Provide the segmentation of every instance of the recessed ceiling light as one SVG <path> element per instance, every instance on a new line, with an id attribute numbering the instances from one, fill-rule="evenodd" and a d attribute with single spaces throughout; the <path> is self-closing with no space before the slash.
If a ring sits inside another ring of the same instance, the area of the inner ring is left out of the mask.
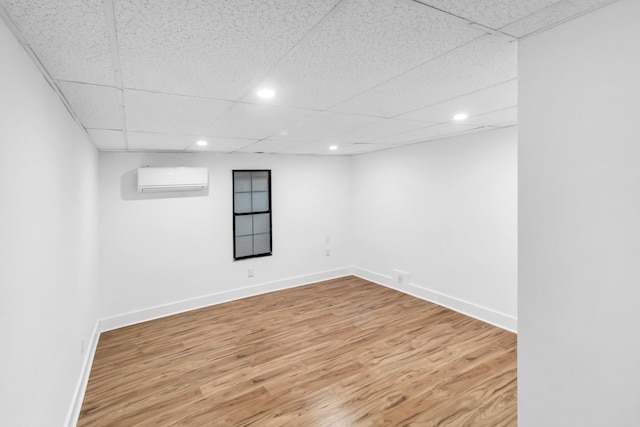
<path id="1" fill-rule="evenodd" d="M 464 120 L 468 118 L 468 114 L 466 113 L 459 113 L 453 116 L 453 120 L 460 121 L 460 120 Z"/>
<path id="2" fill-rule="evenodd" d="M 258 97 L 265 99 L 269 99 L 274 97 L 275 95 L 275 91 L 269 88 L 265 88 L 258 90 L 256 93 Z"/>
<path id="3" fill-rule="evenodd" d="M 199 140 L 195 143 L 199 146 L 207 146 L 208 144 L 209 143 L 205 140 Z"/>
<path id="4" fill-rule="evenodd" d="M 338 146 L 336 145 L 333 145 L 329 146 L 329 149 L 333 151 L 337 150 L 338 148 Z"/>

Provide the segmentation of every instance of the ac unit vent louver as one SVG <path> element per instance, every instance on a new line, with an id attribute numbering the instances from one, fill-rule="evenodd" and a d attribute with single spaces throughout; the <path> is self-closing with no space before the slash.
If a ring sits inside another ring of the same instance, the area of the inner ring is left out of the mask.
<path id="1" fill-rule="evenodd" d="M 199 167 L 144 167 L 138 169 L 138 192 L 159 192 L 182 191 L 194 191 L 203 190 L 208 187 L 208 169 Z"/>

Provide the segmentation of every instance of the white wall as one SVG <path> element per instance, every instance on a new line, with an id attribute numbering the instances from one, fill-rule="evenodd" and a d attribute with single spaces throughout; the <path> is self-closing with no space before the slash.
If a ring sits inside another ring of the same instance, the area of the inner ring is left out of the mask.
<path id="1" fill-rule="evenodd" d="M 517 305 L 516 263 L 517 139 L 515 127 L 414 145 L 355 157 L 353 161 L 353 189 L 354 261 L 358 274 L 512 330 L 516 329 Z M 393 269 L 410 273 L 410 284 L 397 284 Z"/>
<path id="2" fill-rule="evenodd" d="M 63 426 L 82 369 L 81 338 L 85 338 L 87 348 L 96 323 L 97 261 L 97 151 L 78 126 L 5 24 L 0 19 L 0 61 L 2 72 L 0 83 L 0 338 L 0 426 Z"/>
<path id="3" fill-rule="evenodd" d="M 160 315 L 279 288 L 346 274 L 350 265 L 349 221 L 350 158 L 340 157 L 250 155 L 111 153 L 102 153 L 100 157 L 101 265 L 101 318 L 117 318 L 104 324 L 107 328 Z M 232 169 L 272 169 L 273 256 L 233 262 L 232 193 Z M 209 168 L 210 186 L 206 195 L 173 193 L 141 194 L 136 192 L 136 168 L 143 166 L 200 166 Z M 330 236 L 331 256 L 325 256 L 326 235 Z M 255 276 L 249 279 L 247 272 L 249 267 L 255 268 Z M 153 309 L 167 304 L 171 307 Z M 176 302 L 190 300 L 181 305 Z"/>
<path id="4" fill-rule="evenodd" d="M 609 6 L 523 41 L 520 45 L 519 268 L 519 425 L 523 427 L 554 426 L 640 426 L 640 344 L 638 304 L 640 300 L 640 121 L 637 116 L 640 96 L 640 24 L 640 1 L 622 0 Z"/>

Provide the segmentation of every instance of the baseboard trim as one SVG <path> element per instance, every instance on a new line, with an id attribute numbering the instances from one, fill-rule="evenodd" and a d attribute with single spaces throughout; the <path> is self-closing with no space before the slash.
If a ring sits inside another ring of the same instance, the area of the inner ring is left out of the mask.
<path id="1" fill-rule="evenodd" d="M 375 283 L 404 293 L 451 309 L 460 313 L 474 318 L 512 332 L 517 333 L 517 318 L 458 298 L 412 284 L 397 284 L 391 277 L 365 269 L 358 267 L 353 267 L 353 275 Z"/>
<path id="2" fill-rule="evenodd" d="M 67 415 L 64 425 L 68 427 L 76 427 L 79 418 L 80 412 L 87 386 L 99 339 L 100 331 L 99 321 L 96 321 L 84 359 L 80 374 Z"/>
<path id="3" fill-rule="evenodd" d="M 103 332 L 184 312 L 209 306 L 276 291 L 305 285 L 326 280 L 352 275 L 352 266 L 341 268 L 264 283 L 195 298 L 127 313 L 100 320 L 100 331 Z"/>

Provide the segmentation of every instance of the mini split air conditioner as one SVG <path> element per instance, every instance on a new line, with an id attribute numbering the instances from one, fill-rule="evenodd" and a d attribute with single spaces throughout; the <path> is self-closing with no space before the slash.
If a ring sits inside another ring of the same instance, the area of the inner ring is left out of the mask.
<path id="1" fill-rule="evenodd" d="M 208 169 L 197 167 L 144 167 L 138 169 L 138 192 L 157 192 L 184 191 L 205 190 L 208 186 Z"/>

